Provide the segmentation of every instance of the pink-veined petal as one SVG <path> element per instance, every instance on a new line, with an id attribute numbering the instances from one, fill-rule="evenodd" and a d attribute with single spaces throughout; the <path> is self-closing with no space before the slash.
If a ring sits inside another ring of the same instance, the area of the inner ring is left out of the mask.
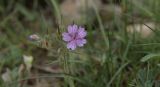
<path id="1" fill-rule="evenodd" d="M 81 47 L 84 46 L 84 43 L 85 45 L 87 41 L 85 40 L 87 39 L 80 39 L 76 40 L 76 42 L 77 46 Z"/>
<path id="2" fill-rule="evenodd" d="M 84 38 L 87 34 L 87 33 L 84 28 L 80 27 L 78 30 L 78 33 L 77 38 Z"/>
<path id="3" fill-rule="evenodd" d="M 75 50 L 76 48 L 76 41 L 72 41 L 68 43 L 67 46 L 68 49 Z"/>
<path id="4" fill-rule="evenodd" d="M 75 25 L 69 25 L 68 28 L 68 33 L 73 34 L 74 34 L 78 32 L 78 26 L 74 24 Z"/>
<path id="5" fill-rule="evenodd" d="M 71 41 L 72 39 L 70 35 L 67 33 L 65 32 L 61 35 L 63 36 L 63 40 L 66 41 Z"/>

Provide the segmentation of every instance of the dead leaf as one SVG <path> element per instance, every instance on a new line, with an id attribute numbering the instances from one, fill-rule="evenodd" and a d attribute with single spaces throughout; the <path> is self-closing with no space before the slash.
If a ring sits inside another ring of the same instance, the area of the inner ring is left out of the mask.
<path id="1" fill-rule="evenodd" d="M 11 82 L 12 81 L 11 77 L 11 73 L 10 68 L 9 70 L 7 67 L 6 72 L 3 73 L 2 76 L 1 76 L 4 82 Z"/>
<path id="2" fill-rule="evenodd" d="M 31 56 L 23 55 L 24 62 L 28 71 L 30 71 L 31 67 L 32 67 L 33 57 Z"/>
<path id="3" fill-rule="evenodd" d="M 133 34 L 134 32 L 140 34 L 141 37 L 143 38 L 146 38 L 150 36 L 153 34 L 153 31 L 150 28 L 152 28 L 154 30 L 155 29 L 155 24 L 153 22 L 144 23 L 144 24 L 133 24 L 133 25 L 129 25 L 129 26 L 127 26 L 127 30 L 128 32 Z M 149 26 L 148 28 L 147 26 Z M 149 28 L 149 27 L 151 27 Z M 145 25 L 144 25 L 145 24 Z M 146 25 L 147 25 L 147 26 Z"/>

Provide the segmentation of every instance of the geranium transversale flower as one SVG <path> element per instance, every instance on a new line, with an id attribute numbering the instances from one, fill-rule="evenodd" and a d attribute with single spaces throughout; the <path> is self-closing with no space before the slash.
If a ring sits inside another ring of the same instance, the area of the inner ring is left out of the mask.
<path id="1" fill-rule="evenodd" d="M 67 48 L 73 50 L 77 49 L 76 48 L 76 47 L 80 47 L 85 46 L 83 45 L 87 43 L 85 42 L 87 42 L 85 38 L 87 33 L 83 27 L 79 26 L 78 26 L 74 24 L 75 25 L 69 25 L 68 28 L 68 32 L 65 32 L 61 35 L 63 36 L 63 40 L 67 42 Z"/>

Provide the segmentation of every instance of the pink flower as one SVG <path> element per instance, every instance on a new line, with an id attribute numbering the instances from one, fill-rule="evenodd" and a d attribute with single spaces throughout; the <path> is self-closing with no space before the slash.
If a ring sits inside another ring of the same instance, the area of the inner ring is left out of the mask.
<path id="1" fill-rule="evenodd" d="M 29 39 L 33 41 L 36 41 L 40 39 L 40 38 L 37 34 L 33 34 L 29 36 Z"/>
<path id="2" fill-rule="evenodd" d="M 87 33 L 83 27 L 79 26 L 78 26 L 74 24 L 75 25 L 69 25 L 68 28 L 68 32 L 65 32 L 61 35 L 63 36 L 63 40 L 67 42 L 67 48 L 73 50 L 75 50 L 77 46 L 80 47 L 85 46 L 83 45 L 87 43 L 85 42 L 87 42 L 85 38 L 87 34 Z"/>

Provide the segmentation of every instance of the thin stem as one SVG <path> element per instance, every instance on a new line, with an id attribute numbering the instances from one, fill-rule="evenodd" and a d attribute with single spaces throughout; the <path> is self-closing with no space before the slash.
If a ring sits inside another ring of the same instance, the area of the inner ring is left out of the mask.
<path id="1" fill-rule="evenodd" d="M 91 3 L 93 4 L 93 8 L 94 8 L 97 19 L 99 24 L 101 33 L 102 33 L 102 38 L 103 36 L 107 49 L 109 46 L 109 41 L 106 35 L 104 27 L 100 16 L 97 8 L 94 4 L 95 3 Z"/>
<path id="2" fill-rule="evenodd" d="M 64 54 L 64 72 L 68 74 L 71 74 L 71 70 L 70 63 L 69 63 L 67 58 L 70 58 L 69 52 L 68 54 L 67 52 L 65 56 Z M 75 87 L 74 82 L 75 81 L 71 78 L 67 76 L 65 76 L 65 78 L 67 82 L 69 85 L 69 87 Z M 67 56 L 67 57 L 66 58 L 66 56 Z"/>
<path id="3" fill-rule="evenodd" d="M 52 12 L 55 12 L 56 17 L 57 17 L 59 25 L 61 22 L 61 13 L 58 5 L 56 1 L 57 0 L 51 0 L 51 2 L 53 6 L 55 11 Z"/>
<path id="4" fill-rule="evenodd" d="M 126 63 L 120 67 L 114 75 L 109 82 L 106 87 L 110 87 L 110 86 L 115 79 L 121 72 L 121 71 L 130 63 L 128 62 Z"/>

